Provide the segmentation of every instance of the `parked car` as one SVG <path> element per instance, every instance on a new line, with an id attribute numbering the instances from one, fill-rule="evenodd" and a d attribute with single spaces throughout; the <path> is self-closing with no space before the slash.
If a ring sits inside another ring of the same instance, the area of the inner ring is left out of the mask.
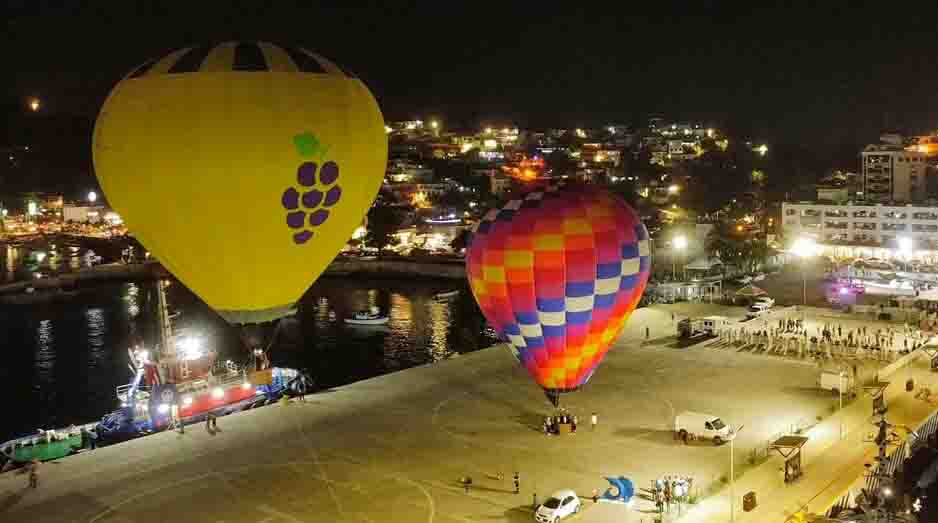
<path id="1" fill-rule="evenodd" d="M 754 304 L 763 304 L 766 308 L 770 308 L 775 305 L 775 300 L 772 298 L 767 296 L 763 296 L 755 299 Z"/>
<path id="2" fill-rule="evenodd" d="M 761 272 L 756 274 L 752 277 L 752 281 L 762 281 L 766 278 L 766 274 Z"/>
<path id="3" fill-rule="evenodd" d="M 581 503 L 579 498 L 573 490 L 567 489 L 555 492 L 542 504 L 535 511 L 535 521 L 538 523 L 556 523 L 565 518 L 579 512 L 581 508 Z"/>
<path id="4" fill-rule="evenodd" d="M 745 275 L 735 279 L 734 281 L 739 284 L 744 285 L 751 283 L 753 280 L 752 276 Z"/>
<path id="5" fill-rule="evenodd" d="M 751 306 L 747 309 L 746 316 L 748 318 L 757 318 L 766 314 L 769 312 L 770 307 L 763 304 L 756 303 Z"/>

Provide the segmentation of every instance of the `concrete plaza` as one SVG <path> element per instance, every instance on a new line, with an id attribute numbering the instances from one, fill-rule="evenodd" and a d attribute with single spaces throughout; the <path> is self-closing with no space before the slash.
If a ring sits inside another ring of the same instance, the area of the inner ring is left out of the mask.
<path id="1" fill-rule="evenodd" d="M 0 521 L 61 522 L 339 522 L 533 521 L 532 502 L 560 488 L 574 488 L 582 497 L 606 488 L 605 476 L 625 475 L 640 489 L 662 475 L 689 475 L 702 488 L 728 475 L 730 446 L 699 443 L 685 446 L 672 438 L 673 416 L 682 409 L 713 413 L 733 425 L 746 427 L 735 443 L 737 467 L 744 468 L 749 449 L 762 446 L 773 434 L 831 413 L 838 399 L 815 389 L 819 370 L 815 363 L 695 347 L 677 349 L 672 339 L 674 315 L 724 314 L 739 318 L 743 309 L 699 304 L 679 304 L 638 310 L 587 388 L 560 400 L 580 421 L 578 434 L 548 437 L 540 432 L 543 417 L 553 412 L 545 398 L 505 348 L 497 347 L 428 366 L 411 369 L 308 396 L 306 403 L 266 407 L 219 419 L 220 433 L 212 437 L 200 426 L 189 427 L 184 434 L 162 433 L 42 465 L 40 489 L 28 490 L 23 474 L 0 474 Z M 586 502 L 576 521 L 652 521 L 652 504 L 641 500 L 633 507 Z M 516 471 L 521 473 L 521 494 L 514 494 L 510 477 Z M 467 494 L 458 482 L 463 476 L 473 477 L 473 487 Z M 599 414 L 598 428 L 591 432 L 588 420 L 592 412 Z M 783 484 L 777 467 L 765 479 Z"/>

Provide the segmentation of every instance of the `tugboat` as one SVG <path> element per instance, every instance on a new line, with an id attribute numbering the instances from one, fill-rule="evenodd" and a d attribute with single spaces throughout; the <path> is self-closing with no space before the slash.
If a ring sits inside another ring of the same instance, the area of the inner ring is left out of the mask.
<path id="1" fill-rule="evenodd" d="M 164 283 L 158 282 L 158 311 L 161 327 L 157 355 L 151 355 L 150 351 L 140 347 L 128 349 L 133 377 L 130 383 L 117 387 L 116 394 L 121 408 L 102 417 L 101 421 L 59 429 L 43 431 L 0 444 L 0 460 L 6 463 L 5 468 L 28 463 L 34 459 L 45 461 L 60 458 L 83 449 L 87 432 L 93 432 L 99 445 L 110 444 L 172 428 L 182 429 L 185 425 L 203 421 L 210 413 L 219 416 L 271 403 L 285 395 L 289 396 L 311 392 L 312 382 L 309 376 L 294 369 L 270 367 L 266 354 L 260 349 L 253 353 L 253 368 L 243 368 L 230 361 L 218 362 L 216 351 L 203 347 L 203 341 L 198 336 L 173 334 L 166 306 Z"/>
<path id="2" fill-rule="evenodd" d="M 372 306 L 369 310 L 356 313 L 353 317 L 344 319 L 344 321 L 349 324 L 358 325 L 382 325 L 388 323 L 389 317 L 381 313 L 378 307 Z"/>

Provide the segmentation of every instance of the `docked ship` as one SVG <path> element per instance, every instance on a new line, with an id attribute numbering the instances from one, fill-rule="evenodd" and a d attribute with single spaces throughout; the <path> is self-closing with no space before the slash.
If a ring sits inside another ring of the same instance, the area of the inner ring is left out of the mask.
<path id="1" fill-rule="evenodd" d="M 173 428 L 181 429 L 186 425 L 202 421 L 210 414 L 220 416 L 268 404 L 288 395 L 305 394 L 313 383 L 309 376 L 290 368 L 270 367 L 265 352 L 259 349 L 253 352 L 251 364 L 239 365 L 231 361 L 219 361 L 217 352 L 206 346 L 200 337 L 181 332 L 174 333 L 167 310 L 164 282 L 158 281 L 157 288 L 160 338 L 153 352 L 140 346 L 128 349 L 133 380 L 116 388 L 118 409 L 103 416 L 100 421 L 57 429 L 41 430 L 32 435 L 0 443 L 0 458 L 7 466 L 25 463 L 35 460 L 44 461 L 60 458 L 79 451 L 88 446 L 90 438 L 94 438 L 99 445 L 113 443 Z"/>

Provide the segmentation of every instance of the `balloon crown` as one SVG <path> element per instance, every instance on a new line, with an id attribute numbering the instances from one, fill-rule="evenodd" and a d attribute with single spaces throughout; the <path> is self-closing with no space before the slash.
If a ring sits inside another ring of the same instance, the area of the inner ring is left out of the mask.
<path id="1" fill-rule="evenodd" d="M 298 134 L 293 137 L 293 143 L 298 153 L 302 156 L 318 156 L 321 162 L 324 159 L 330 147 L 323 145 L 318 138 L 312 133 L 307 131 L 303 133 Z"/>

